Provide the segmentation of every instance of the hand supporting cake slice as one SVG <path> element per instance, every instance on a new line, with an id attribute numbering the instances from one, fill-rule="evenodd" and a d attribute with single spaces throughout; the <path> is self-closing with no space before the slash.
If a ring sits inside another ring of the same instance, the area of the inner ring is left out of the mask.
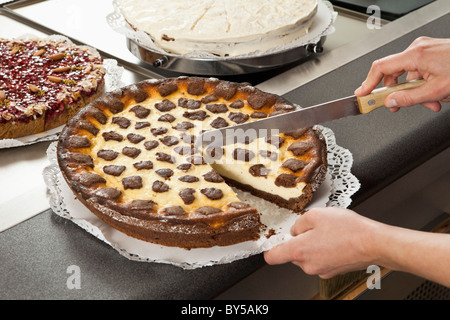
<path id="1" fill-rule="evenodd" d="M 186 248 L 209 247 L 217 245 L 228 245 L 259 238 L 263 227 L 257 210 L 238 197 L 230 186 L 236 186 L 296 212 L 301 211 L 325 177 L 326 167 L 326 145 L 320 133 L 311 128 L 271 137 L 263 141 L 249 141 L 241 145 L 229 145 L 224 148 L 199 150 L 194 146 L 195 140 L 202 131 L 249 121 L 293 110 L 294 106 L 281 97 L 261 91 L 251 86 L 208 78 L 180 77 L 172 79 L 144 81 L 107 94 L 86 107 L 70 121 L 61 134 L 58 145 L 58 161 L 64 177 L 80 201 L 102 220 L 128 235 L 150 242 Z M 211 156 L 222 160 L 211 164 L 204 160 Z"/>

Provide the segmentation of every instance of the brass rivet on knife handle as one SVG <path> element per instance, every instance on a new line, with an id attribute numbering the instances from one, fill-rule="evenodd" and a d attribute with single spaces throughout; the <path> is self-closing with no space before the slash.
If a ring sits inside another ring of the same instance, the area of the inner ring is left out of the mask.
<path id="1" fill-rule="evenodd" d="M 368 113 L 376 109 L 385 105 L 384 102 L 387 96 L 394 92 L 402 90 L 412 89 L 417 87 L 425 83 L 425 80 L 413 80 L 411 81 L 391 86 L 380 88 L 373 91 L 369 95 L 357 98 L 358 100 L 360 111 L 362 113 Z"/>

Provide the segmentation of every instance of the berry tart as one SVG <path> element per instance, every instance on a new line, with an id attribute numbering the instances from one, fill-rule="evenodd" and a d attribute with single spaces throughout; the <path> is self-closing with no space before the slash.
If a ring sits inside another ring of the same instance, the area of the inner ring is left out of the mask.
<path id="1" fill-rule="evenodd" d="M 130 236 L 153 243 L 184 248 L 223 246 L 259 238 L 264 226 L 256 209 L 237 196 L 232 187 L 236 187 L 296 212 L 303 209 L 324 179 L 327 168 L 326 143 L 321 133 L 310 128 L 217 148 L 199 147 L 195 142 L 202 131 L 234 125 L 292 111 L 296 107 L 278 95 L 266 93 L 250 86 L 211 78 L 181 77 L 159 80 L 148 80 L 107 93 L 79 112 L 63 129 L 58 142 L 57 151 L 58 163 L 64 178 L 78 199 L 91 211 L 106 223 Z M 219 159 L 210 163 L 207 158 Z"/>
<path id="2" fill-rule="evenodd" d="M 97 52 L 88 47 L 76 46 L 69 41 L 50 37 L 43 39 L 0 39 L 0 139 L 16 138 L 46 131 L 64 124 L 82 108 L 103 94 L 105 70 L 102 59 Z"/>

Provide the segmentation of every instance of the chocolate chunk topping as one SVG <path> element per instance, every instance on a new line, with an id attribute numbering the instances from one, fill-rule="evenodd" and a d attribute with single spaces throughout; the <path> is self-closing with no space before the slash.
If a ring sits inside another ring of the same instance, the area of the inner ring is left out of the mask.
<path id="1" fill-rule="evenodd" d="M 297 156 L 305 154 L 305 153 L 313 147 L 312 143 L 307 141 L 297 141 L 289 146 L 287 150 L 292 152 L 293 154 Z"/>
<path id="2" fill-rule="evenodd" d="M 168 154 L 161 152 L 157 152 L 156 157 L 157 160 L 159 161 L 171 163 L 175 163 L 175 158 L 171 156 Z"/>
<path id="3" fill-rule="evenodd" d="M 116 199 L 120 197 L 122 193 L 120 190 L 113 188 L 100 188 L 95 191 L 95 195 L 98 197 L 106 199 Z"/>
<path id="4" fill-rule="evenodd" d="M 266 137 L 266 142 L 271 144 L 278 148 L 280 148 L 284 141 L 285 141 L 282 137 L 276 136 L 270 136 Z"/>
<path id="5" fill-rule="evenodd" d="M 142 188 L 142 177 L 140 176 L 131 176 L 122 179 L 122 185 L 123 185 L 125 189 L 138 189 Z"/>
<path id="6" fill-rule="evenodd" d="M 282 167 L 287 168 L 294 172 L 296 172 L 303 169 L 307 163 L 298 159 L 294 159 L 293 158 L 286 160 L 282 165 Z"/>
<path id="7" fill-rule="evenodd" d="M 130 92 L 136 103 L 139 103 L 145 101 L 149 96 L 149 94 L 143 89 L 136 85 L 132 85 L 130 89 Z"/>
<path id="8" fill-rule="evenodd" d="M 166 168 L 161 168 L 163 169 L 159 169 L 155 171 L 156 173 L 162 177 L 168 179 L 166 178 L 170 178 L 173 174 L 174 173 L 173 170 Z"/>
<path id="9" fill-rule="evenodd" d="M 163 182 L 158 180 L 157 180 L 153 182 L 152 186 L 152 190 L 159 193 L 167 192 L 169 190 L 169 186 Z"/>
<path id="10" fill-rule="evenodd" d="M 120 142 L 123 140 L 123 136 L 121 134 L 111 131 L 107 132 L 103 132 L 102 135 L 105 141 L 114 140 Z"/>
<path id="11" fill-rule="evenodd" d="M 238 124 L 244 123 L 245 122 L 249 119 L 249 115 L 244 114 L 240 112 L 234 113 L 235 112 L 230 112 L 229 116 L 229 119 Z"/>
<path id="12" fill-rule="evenodd" d="M 236 148 L 233 152 L 233 158 L 236 160 L 243 161 L 247 162 L 252 160 L 255 155 L 252 151 L 245 149 L 240 148 Z"/>
<path id="13" fill-rule="evenodd" d="M 179 192 L 179 195 L 183 201 L 186 205 L 191 204 L 195 201 L 195 195 L 194 197 L 195 190 L 192 188 L 185 188 Z"/>
<path id="14" fill-rule="evenodd" d="M 94 166 L 93 160 L 91 156 L 89 155 L 78 153 L 68 152 L 70 153 L 65 154 L 65 158 L 68 160 L 66 161 L 84 166 L 87 166 L 93 168 Z"/>
<path id="15" fill-rule="evenodd" d="M 203 175 L 204 179 L 209 182 L 218 183 L 224 182 L 224 179 L 214 170 L 212 170 L 207 173 Z"/>
<path id="16" fill-rule="evenodd" d="M 148 127 L 150 127 L 150 123 L 146 121 L 142 122 L 137 122 L 135 125 L 135 129 L 137 130 L 142 129 Z"/>
<path id="17" fill-rule="evenodd" d="M 296 187 L 297 183 L 297 177 L 293 175 L 289 174 L 280 174 L 276 179 L 275 181 L 275 185 L 287 188 L 291 188 Z"/>
<path id="18" fill-rule="evenodd" d="M 276 161 L 278 158 L 278 154 L 275 152 L 273 152 L 265 150 L 260 150 L 259 153 L 262 157 L 267 158 L 268 158 L 273 161 Z"/>
<path id="19" fill-rule="evenodd" d="M 224 98 L 226 100 L 230 100 L 235 95 L 237 91 L 237 87 L 235 84 L 228 82 L 220 82 L 215 88 L 214 93 L 216 96 Z"/>
<path id="20" fill-rule="evenodd" d="M 101 176 L 95 173 L 84 173 L 86 174 L 82 174 L 79 178 L 79 181 L 83 186 L 90 187 L 96 184 L 102 183 L 106 183 L 106 180 Z"/>
<path id="21" fill-rule="evenodd" d="M 148 169 L 152 169 L 153 168 L 153 164 L 152 161 L 148 160 L 144 160 L 133 164 L 134 167 L 138 170 Z"/>
<path id="22" fill-rule="evenodd" d="M 241 100 L 239 99 L 234 101 L 230 104 L 230 108 L 237 109 L 242 109 L 240 108 L 244 107 L 244 102 Z"/>
<path id="23" fill-rule="evenodd" d="M 165 216 L 182 216 L 186 214 L 186 211 L 180 206 L 171 206 L 173 207 L 168 207 L 163 209 L 162 212 Z"/>
<path id="24" fill-rule="evenodd" d="M 140 105 L 135 105 L 129 110 L 135 113 L 136 117 L 140 118 L 141 119 L 145 118 L 150 114 L 150 110 Z"/>
<path id="25" fill-rule="evenodd" d="M 155 108 L 162 112 L 166 112 L 176 108 L 176 106 L 174 103 L 167 99 L 165 99 L 160 102 L 155 104 Z"/>
<path id="26" fill-rule="evenodd" d="M 293 139 L 298 139 L 304 135 L 309 129 L 310 128 L 302 128 L 290 132 L 284 133 L 285 136 L 289 136 L 295 138 Z"/>
<path id="27" fill-rule="evenodd" d="M 164 127 L 160 127 L 156 128 L 152 128 L 151 130 L 151 133 L 155 136 L 161 135 L 167 133 L 168 131 L 168 129 Z"/>
<path id="28" fill-rule="evenodd" d="M 102 149 L 97 152 L 97 156 L 103 159 L 108 161 L 112 161 L 112 160 L 116 159 L 119 154 L 120 153 L 112 150 L 106 150 Z"/>
<path id="29" fill-rule="evenodd" d="M 127 156 L 132 158 L 136 158 L 141 152 L 141 150 L 137 148 L 131 147 L 125 147 L 122 149 L 122 153 Z"/>
<path id="30" fill-rule="evenodd" d="M 206 164 L 206 162 L 202 156 L 190 156 L 189 158 L 188 156 L 186 160 L 190 163 L 196 165 L 201 165 Z"/>
<path id="31" fill-rule="evenodd" d="M 205 93 L 206 91 L 204 85 L 204 80 L 202 79 L 192 78 L 187 87 L 187 92 L 192 95 L 201 95 Z"/>
<path id="32" fill-rule="evenodd" d="M 222 212 L 222 210 L 218 208 L 208 206 L 205 206 L 198 208 L 195 212 L 202 215 L 207 215 L 216 214 Z"/>
<path id="33" fill-rule="evenodd" d="M 109 175 L 118 176 L 120 176 L 126 168 L 125 166 L 119 165 L 108 165 L 103 167 L 103 172 Z"/>
<path id="34" fill-rule="evenodd" d="M 142 200 L 138 199 L 132 201 L 128 204 L 127 209 L 130 210 L 135 213 L 138 212 L 145 213 L 152 212 L 154 209 L 155 202 L 154 202 L 151 200 Z"/>
<path id="35" fill-rule="evenodd" d="M 198 120 L 202 121 L 208 117 L 210 116 L 203 110 L 197 110 L 199 111 L 188 112 L 184 112 L 182 116 L 191 120 Z"/>
<path id="36" fill-rule="evenodd" d="M 171 146 L 175 145 L 179 143 L 179 139 L 177 137 L 173 136 L 164 136 L 164 137 L 159 139 L 161 142 L 167 146 Z"/>
<path id="37" fill-rule="evenodd" d="M 220 103 L 215 103 L 217 104 L 209 104 L 205 106 L 206 109 L 213 113 L 224 113 L 228 111 L 228 107 L 224 104 Z"/>
<path id="38" fill-rule="evenodd" d="M 201 101 L 197 100 L 189 99 L 189 100 L 185 98 L 180 98 L 178 101 L 178 105 L 181 107 L 193 110 L 201 107 Z"/>
<path id="39" fill-rule="evenodd" d="M 186 131 L 194 127 L 195 125 L 192 123 L 187 121 L 183 121 L 179 123 L 175 126 L 176 131 L 177 130 L 182 131 Z"/>
<path id="40" fill-rule="evenodd" d="M 175 121 L 175 117 L 172 115 L 168 113 L 161 115 L 158 119 L 158 121 L 164 122 L 168 122 L 172 123 L 171 122 Z"/>
<path id="41" fill-rule="evenodd" d="M 144 143 L 144 147 L 148 150 L 151 150 L 155 148 L 159 145 L 159 142 L 155 140 L 150 140 L 152 141 L 147 141 Z"/>
<path id="42" fill-rule="evenodd" d="M 183 171 L 185 172 L 189 170 L 191 168 L 192 164 L 188 163 L 184 163 L 177 166 L 178 169 Z"/>
<path id="43" fill-rule="evenodd" d="M 90 133 L 95 136 L 99 133 L 99 129 L 90 122 L 89 121 L 82 120 L 78 121 L 77 120 L 77 124 L 74 126 L 80 129 L 88 131 Z"/>
<path id="44" fill-rule="evenodd" d="M 108 118 L 107 117 L 102 111 L 96 108 L 91 108 L 87 109 L 87 115 L 90 117 L 92 117 L 100 123 L 102 124 L 106 124 Z"/>
<path id="45" fill-rule="evenodd" d="M 177 91 L 178 89 L 177 85 L 173 82 L 167 81 L 162 81 L 157 87 L 157 89 L 160 95 L 163 97 L 167 96 Z"/>
<path id="46" fill-rule="evenodd" d="M 251 118 L 257 118 L 255 119 L 265 118 L 267 117 L 267 113 L 263 112 L 255 112 L 251 114 Z"/>
<path id="47" fill-rule="evenodd" d="M 127 136 L 127 138 L 131 143 L 136 144 L 144 140 L 145 138 L 144 136 L 137 134 L 133 133 L 129 133 Z"/>
<path id="48" fill-rule="evenodd" d="M 87 148 L 91 146 L 91 143 L 89 139 L 85 137 L 75 136 L 71 136 L 69 137 L 69 141 L 68 143 L 70 147 L 75 148 Z"/>
<path id="49" fill-rule="evenodd" d="M 196 153 L 197 151 L 197 149 L 192 146 L 178 146 L 173 149 L 176 153 L 177 153 L 181 155 L 191 155 Z"/>
<path id="50" fill-rule="evenodd" d="M 205 189 L 201 189 L 201 193 L 202 193 L 210 199 L 213 200 L 217 200 L 222 198 L 223 196 L 223 194 L 222 190 L 214 188 L 203 188 Z"/>
<path id="51" fill-rule="evenodd" d="M 218 117 L 209 124 L 214 128 L 218 129 L 220 128 L 227 127 L 228 125 L 227 121 L 221 117 Z"/>
<path id="52" fill-rule="evenodd" d="M 113 117 L 112 119 L 112 123 L 119 125 L 121 128 L 125 129 L 129 127 L 131 123 L 129 119 L 122 117 Z"/>
<path id="53" fill-rule="evenodd" d="M 229 207 L 237 209 L 243 209 L 251 207 L 249 204 L 242 202 L 232 202 L 228 204 Z"/>
<path id="54" fill-rule="evenodd" d="M 105 104 L 110 110 L 113 114 L 116 114 L 123 111 L 124 107 L 124 103 L 112 95 L 105 95 L 102 100 Z"/>
<path id="55" fill-rule="evenodd" d="M 270 173 L 270 169 L 266 168 L 264 165 L 260 164 L 255 164 L 257 165 L 254 165 L 249 168 L 249 173 L 254 176 L 257 177 L 262 176 L 266 176 Z"/>
<path id="56" fill-rule="evenodd" d="M 213 95 L 215 94 L 210 94 L 208 95 L 207 95 L 201 99 L 201 102 L 204 104 L 206 104 L 217 101 L 218 100 L 217 96 Z"/>
<path id="57" fill-rule="evenodd" d="M 253 109 L 258 110 L 266 106 L 269 107 L 273 105 L 275 103 L 274 98 L 269 95 L 262 92 L 258 92 L 253 94 L 247 99 L 248 104 L 253 108 Z"/>
<path id="58" fill-rule="evenodd" d="M 199 180 L 199 178 L 195 176 L 189 175 L 184 175 L 178 178 L 180 181 L 189 183 L 198 182 Z"/>

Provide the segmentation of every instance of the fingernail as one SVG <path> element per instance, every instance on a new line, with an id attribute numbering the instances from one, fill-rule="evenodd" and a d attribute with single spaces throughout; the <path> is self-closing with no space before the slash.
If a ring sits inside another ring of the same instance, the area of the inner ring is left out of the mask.
<path id="1" fill-rule="evenodd" d="M 397 107 L 398 105 L 395 99 L 390 99 L 386 101 L 386 107 L 390 108 Z"/>
<path id="2" fill-rule="evenodd" d="M 354 92 L 355 95 L 359 95 L 362 89 L 362 87 L 361 86 L 357 88 Z"/>

